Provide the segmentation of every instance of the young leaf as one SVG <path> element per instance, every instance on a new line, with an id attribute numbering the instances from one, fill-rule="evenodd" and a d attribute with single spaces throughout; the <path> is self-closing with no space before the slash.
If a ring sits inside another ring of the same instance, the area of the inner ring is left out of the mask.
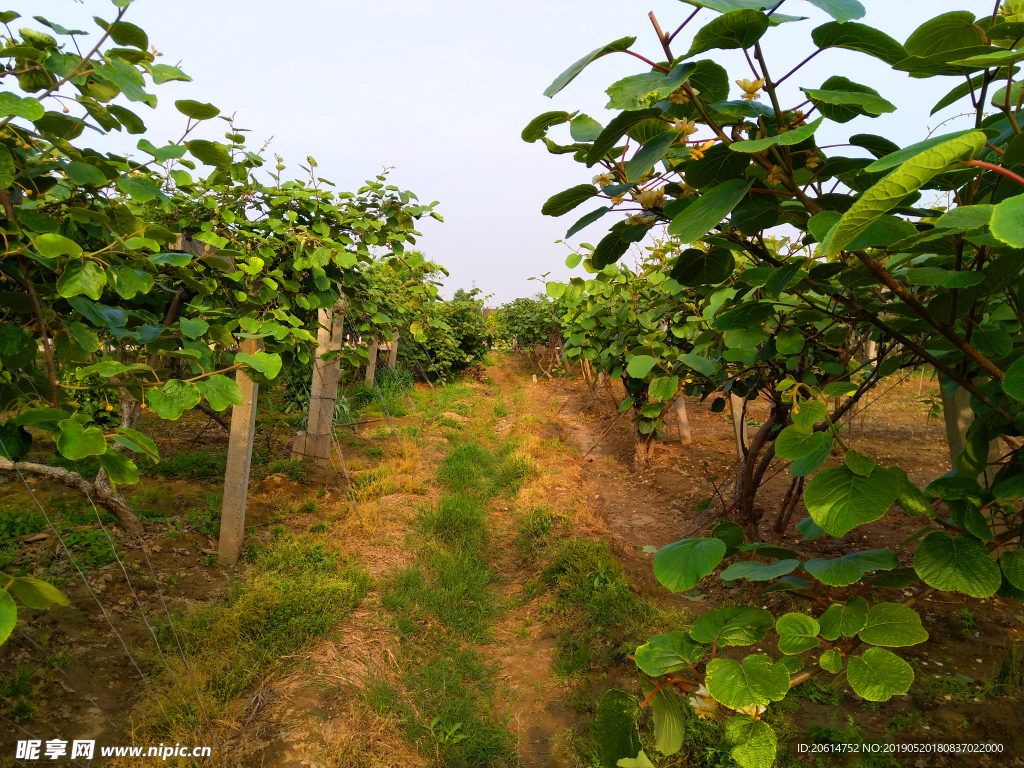
<path id="1" fill-rule="evenodd" d="M 774 664 L 767 655 L 750 655 L 741 662 L 731 659 L 717 658 L 709 662 L 706 669 L 706 686 L 711 696 L 722 705 L 732 709 L 739 709 L 744 707 L 766 705 L 771 701 L 781 701 L 788 691 L 790 675 L 783 665 Z"/>
<path id="2" fill-rule="evenodd" d="M 864 627 L 869 609 L 867 602 L 863 597 L 853 596 L 844 604 L 837 603 L 832 605 L 819 617 L 820 635 L 831 643 L 841 637 L 853 637 Z"/>
<path id="3" fill-rule="evenodd" d="M 611 53 L 625 51 L 635 42 L 636 37 L 625 37 L 594 50 L 574 63 L 557 77 L 544 91 L 544 95 L 552 97 L 564 88 L 590 64 L 595 60 Z"/>
<path id="4" fill-rule="evenodd" d="M 70 604 L 69 598 L 61 591 L 47 582 L 38 579 L 27 577 L 16 577 L 6 589 L 28 607 L 35 609 L 45 609 L 55 604 L 65 606 Z M 4 576 L 0 576 L 0 579 L 6 580 Z"/>
<path id="5" fill-rule="evenodd" d="M 817 636 L 820 631 L 819 623 L 811 617 L 800 613 L 788 613 L 777 619 L 776 630 L 780 637 L 778 647 L 781 652 L 788 655 L 796 655 L 818 646 L 820 642 Z"/>
<path id="6" fill-rule="evenodd" d="M 233 380 L 225 376 L 217 374 L 199 381 L 196 385 L 201 394 L 206 398 L 212 408 L 216 411 L 222 411 L 230 406 L 243 404 L 243 394 L 238 384 Z"/>
<path id="7" fill-rule="evenodd" d="M 657 677 L 689 667 L 687 663 L 696 664 L 709 651 L 706 647 L 697 643 L 685 631 L 676 631 L 651 637 L 647 643 L 638 647 L 634 656 L 638 668 L 650 677 Z"/>
<path id="8" fill-rule="evenodd" d="M 123 454 L 113 449 L 108 447 L 107 451 L 98 457 L 101 466 L 107 473 L 111 482 L 115 484 L 136 484 L 139 480 L 139 472 L 137 466 Z"/>
<path id="9" fill-rule="evenodd" d="M 680 699 L 672 691 L 670 687 L 662 687 L 650 700 L 654 725 L 655 746 L 658 751 L 665 755 L 672 755 L 679 751 L 683 744 L 685 728 L 685 721 L 680 706 Z M 641 677 L 641 690 L 645 697 L 651 696 L 656 684 L 648 678 Z"/>
<path id="10" fill-rule="evenodd" d="M 169 420 L 178 420 L 184 411 L 192 408 L 200 402 L 202 396 L 194 383 L 173 379 L 164 383 L 160 389 L 147 391 L 146 398 L 150 408 L 161 418 Z"/>
<path id="11" fill-rule="evenodd" d="M 840 672 L 843 666 L 843 662 L 841 654 L 838 650 L 832 649 L 828 649 L 822 653 L 819 659 L 819 665 L 826 671 L 833 674 Z"/>
<path id="12" fill-rule="evenodd" d="M 174 103 L 177 110 L 188 117 L 197 120 L 205 120 L 213 118 L 220 114 L 220 110 L 212 104 L 199 102 L 192 100 L 179 100 Z"/>
<path id="13" fill-rule="evenodd" d="M 925 642 L 929 636 L 927 631 L 923 628 L 920 616 L 909 607 L 896 603 L 879 603 L 872 607 L 868 613 L 865 627 L 859 631 L 858 636 L 861 641 L 873 645 L 891 647 L 903 647 Z"/>

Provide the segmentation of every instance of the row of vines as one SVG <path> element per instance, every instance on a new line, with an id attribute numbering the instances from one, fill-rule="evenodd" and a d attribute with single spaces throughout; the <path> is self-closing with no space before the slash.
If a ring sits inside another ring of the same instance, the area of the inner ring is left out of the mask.
<path id="1" fill-rule="evenodd" d="M 729 396 L 740 424 L 750 401 L 767 403 L 769 417 L 744 441 L 730 499 L 722 497 L 703 534 L 664 546 L 654 557 L 654 575 L 670 591 L 689 591 L 709 575 L 760 583 L 762 596 L 783 590 L 805 599 L 810 609 L 777 616 L 758 604 L 708 610 L 690 630 L 657 635 L 635 651 L 644 701 L 614 689 L 603 695 L 596 715 L 605 765 L 651 766 L 639 740 L 638 717 L 650 706 L 656 750 L 669 756 L 681 749 L 686 696 L 708 697 L 734 713 L 725 725 L 733 759 L 744 768 L 768 768 L 776 759 L 777 735 L 759 714 L 819 672 L 844 673 L 855 694 L 878 703 L 909 691 L 915 671 L 895 650 L 929 640 L 913 604 L 936 590 L 973 596 L 1024 598 L 1024 553 L 1020 548 L 1024 485 L 1024 108 L 1024 3 L 1013 0 L 983 13 L 949 12 L 922 23 L 903 43 L 864 23 L 859 1 L 806 0 L 834 19 L 805 33 L 797 1 L 691 0 L 679 24 L 663 26 L 652 12 L 654 56 L 640 55 L 631 36 L 595 49 L 558 76 L 544 94 L 554 97 L 594 60 L 614 54 L 643 67 L 606 88 L 613 117 L 605 124 L 581 112 L 551 111 L 532 120 L 521 136 L 577 161 L 592 180 L 558 193 L 545 202 L 542 213 L 559 217 L 590 201 L 600 203 L 568 229 L 566 238 L 600 221 L 614 221 L 596 245 L 583 244 L 565 263 L 585 274 L 546 286 L 561 312 L 569 361 L 583 361 L 625 386 L 621 411 L 632 411 L 641 463 L 678 397 L 713 398 L 712 411 L 722 411 Z M 842 419 L 887 376 L 924 365 L 938 372 L 943 401 L 970 427 L 951 437 L 954 470 L 921 489 L 900 469 L 848 448 Z M 848 121 L 893 113 L 896 96 L 828 71 L 832 48 L 872 57 L 891 68 L 888 89 L 907 88 L 903 77 L 948 79 L 951 89 L 931 112 L 951 106 L 969 113 L 966 127 L 902 147 L 883 135 L 860 133 L 824 146 Z M 842 557 L 802 560 L 795 550 L 763 542 L 756 498 L 768 468 L 784 461 L 792 478 L 784 513 L 801 497 L 810 515 L 795 526 L 806 539 L 847 534 L 888 514 L 913 516 L 920 525 L 902 557 L 868 538 Z M 806 59 L 788 73 L 772 66 L 772 48 L 802 46 Z M 726 647 L 761 645 L 774 629 L 778 654 L 722 655 Z M 726 71 L 722 51 L 738 51 L 739 71 Z M 892 590 L 893 599 L 868 600 L 875 589 Z M 712 17 L 689 35 L 696 16 Z M 830 455 L 842 456 L 841 464 L 823 468 Z M 568 141 L 548 136 L 567 128 Z"/>

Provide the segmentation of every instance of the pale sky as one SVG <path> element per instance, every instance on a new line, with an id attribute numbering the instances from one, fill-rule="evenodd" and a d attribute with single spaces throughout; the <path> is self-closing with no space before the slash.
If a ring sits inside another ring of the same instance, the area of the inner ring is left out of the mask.
<path id="1" fill-rule="evenodd" d="M 451 272 L 444 294 L 475 284 L 497 304 L 535 293 L 544 286 L 527 278 L 551 271 L 551 279 L 567 279 L 566 245 L 555 243 L 579 217 L 596 206 L 586 204 L 558 219 L 541 215 L 540 208 L 548 196 L 591 179 L 595 171 L 519 138 L 524 125 L 543 111 L 580 109 L 605 125 L 615 113 L 604 109 L 606 87 L 618 79 L 645 71 L 642 61 L 619 53 L 597 61 L 552 100 L 541 93 L 560 72 L 586 53 L 622 36 L 637 35 L 636 51 L 656 61 L 664 58 L 646 14 L 653 9 L 663 29 L 675 29 L 693 9 L 675 0 L 545 0 L 443 0 L 135 0 L 124 19 L 143 27 L 167 64 L 179 64 L 194 82 L 172 82 L 149 89 L 160 99 L 156 110 L 122 101 L 144 119 L 152 143 L 178 139 L 187 120 L 172 107 L 177 98 L 211 102 L 252 131 L 250 143 L 256 148 L 273 135 L 270 151 L 283 155 L 290 175 L 312 154 L 320 175 L 351 191 L 389 165 L 392 183 L 416 193 L 422 202 L 438 201 L 445 223 L 422 219 L 420 249 Z M 817 87 L 834 73 L 872 87 L 900 109 L 874 120 L 863 117 L 842 125 L 826 122 L 818 134 L 818 144 L 838 143 L 859 132 L 885 135 L 903 146 L 923 139 L 930 129 L 959 111 L 953 106 L 929 118 L 930 107 L 962 79 L 943 77 L 915 81 L 866 55 L 834 49 L 824 52 L 783 85 L 783 106 L 804 101 L 798 86 Z M 876 26 L 901 42 L 925 19 L 952 10 L 970 10 L 979 16 L 991 13 L 991 0 L 864 0 L 868 15 L 859 21 Z M 770 70 L 776 79 L 814 50 L 809 30 L 831 19 L 803 0 L 786 0 L 779 12 L 810 18 L 769 29 L 762 42 Z M 38 14 L 66 27 L 90 31 L 79 45 L 98 40 L 94 14 L 111 21 L 117 11 L 107 0 L 7 0 L 24 18 L 10 24 L 49 31 L 29 18 Z M 727 67 L 731 80 L 752 76 L 739 51 L 711 51 L 696 58 L 712 58 Z M 695 31 L 717 15 L 705 8 L 672 43 L 675 56 L 686 52 Z M 92 141 L 94 148 L 125 151 L 140 137 L 115 134 Z M 610 214 L 571 240 L 596 244 L 613 221 Z M 227 125 L 216 119 L 195 135 L 220 140 Z M 567 125 L 551 130 L 553 140 L 570 144 Z M 939 129 L 943 133 L 969 126 L 962 117 Z M 867 153 L 853 148 L 839 151 L 858 157 Z"/>

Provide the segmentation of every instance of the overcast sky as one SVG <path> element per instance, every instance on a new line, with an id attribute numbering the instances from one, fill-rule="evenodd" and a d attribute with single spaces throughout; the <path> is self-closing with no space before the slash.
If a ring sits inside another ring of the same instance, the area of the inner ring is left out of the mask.
<path id="1" fill-rule="evenodd" d="M 664 58 L 646 13 L 653 10 L 664 29 L 675 29 L 693 9 L 675 0 L 516 0 L 417 0 L 135 0 L 124 19 L 143 27 L 167 64 L 179 64 L 194 82 L 171 82 L 151 89 L 159 98 L 158 109 L 130 104 L 148 125 L 150 141 L 179 138 L 186 120 L 172 105 L 182 97 L 212 103 L 250 130 L 254 146 L 273 136 L 270 151 L 283 155 L 291 175 L 308 154 L 319 162 L 319 174 L 351 190 L 386 167 L 394 166 L 392 181 L 427 202 L 438 200 L 445 223 L 424 219 L 420 249 L 452 273 L 444 293 L 476 285 L 496 304 L 534 293 L 543 286 L 527 278 L 551 271 L 553 278 L 568 278 L 566 245 L 555 243 L 588 205 L 557 219 L 540 215 L 541 204 L 554 193 L 590 180 L 595 171 L 520 139 L 521 130 L 535 116 L 548 110 L 584 111 L 605 125 L 611 117 L 603 90 L 617 79 L 644 71 L 642 61 L 619 53 L 600 59 L 552 100 L 541 94 L 556 75 L 587 52 L 628 34 L 639 37 L 633 49 L 657 61 Z M 821 54 L 783 86 L 783 106 L 804 100 L 797 87 L 817 87 L 835 73 L 873 87 L 900 109 L 874 120 L 862 117 L 840 126 L 826 122 L 818 134 L 819 144 L 839 143 L 861 132 L 883 134 L 903 145 L 913 143 L 959 110 L 952 106 L 930 118 L 929 110 L 959 79 L 912 80 L 865 55 L 833 49 Z M 862 22 L 878 27 L 901 42 L 925 19 L 952 10 L 970 10 L 979 16 L 991 13 L 991 0 L 863 0 L 868 12 Z M 831 19 L 803 0 L 786 0 L 780 12 L 810 18 L 769 29 L 762 42 L 771 72 L 777 78 L 813 51 L 809 30 Z M 108 0 L 9 0 L 8 6 L 27 17 L 9 25 L 16 30 L 38 14 L 64 26 L 91 31 L 83 43 L 99 38 L 93 15 L 111 20 L 117 11 Z M 703 55 L 725 65 L 732 80 L 752 76 L 739 51 L 713 51 Z M 695 32 L 717 14 L 705 8 L 673 42 L 675 56 L 686 51 Z M 606 218 L 575 236 L 573 242 L 598 242 L 611 221 Z M 125 151 L 140 138 L 114 135 L 93 145 Z M 213 120 L 205 137 L 220 138 L 225 124 Z M 570 143 L 567 125 L 550 134 L 556 141 Z M 941 129 L 944 133 L 967 125 L 961 117 Z"/>

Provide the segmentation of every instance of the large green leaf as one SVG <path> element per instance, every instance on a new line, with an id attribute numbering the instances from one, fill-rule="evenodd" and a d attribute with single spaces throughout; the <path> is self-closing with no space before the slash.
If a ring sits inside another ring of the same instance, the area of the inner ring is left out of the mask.
<path id="1" fill-rule="evenodd" d="M 766 705 L 771 701 L 781 701 L 788 691 L 790 676 L 784 665 L 773 663 L 767 655 L 752 655 L 746 657 L 742 663 L 733 659 L 717 658 L 707 663 L 705 683 L 710 695 L 721 704 L 732 709 Z"/>
<path id="2" fill-rule="evenodd" d="M 230 406 L 243 404 L 243 395 L 241 389 L 235 381 L 225 376 L 217 374 L 199 381 L 196 385 L 201 394 L 206 398 L 212 408 L 217 411 L 221 411 Z"/>
<path id="3" fill-rule="evenodd" d="M 685 354 L 680 354 L 677 359 L 679 363 L 709 378 L 713 376 L 719 367 L 713 362 L 703 357 L 690 353 Z"/>
<path id="4" fill-rule="evenodd" d="M 106 452 L 98 456 L 101 467 L 107 472 L 110 481 L 115 484 L 136 484 L 139 480 L 139 472 L 135 463 L 121 453 L 109 447 Z"/>
<path id="5" fill-rule="evenodd" d="M 804 491 L 804 501 L 810 515 L 817 525 L 830 535 L 839 537 L 856 527 L 881 518 L 895 501 L 899 490 L 898 478 L 883 468 L 877 468 L 867 477 L 854 473 L 846 465 L 822 470 L 808 483 Z"/>
<path id="6" fill-rule="evenodd" d="M 867 601 L 862 596 L 853 596 L 844 604 L 837 603 L 829 606 L 819 619 L 821 636 L 830 642 L 834 642 L 840 637 L 853 637 L 864 627 L 869 610 Z"/>
<path id="7" fill-rule="evenodd" d="M 813 136 L 815 132 L 822 122 L 823 117 L 801 127 L 776 135 L 754 140 L 736 141 L 729 145 L 729 149 L 734 152 L 753 153 L 765 151 L 770 147 L 779 145 L 790 146 L 798 144 Z"/>
<path id="8" fill-rule="evenodd" d="M 95 426 L 85 427 L 73 419 L 60 421 L 58 425 L 61 431 L 57 441 L 58 450 L 65 458 L 75 461 L 91 456 L 100 455 L 108 449 L 102 430 Z"/>
<path id="9" fill-rule="evenodd" d="M 159 461 L 160 457 L 156 443 L 151 439 L 136 430 L 129 428 L 121 427 L 113 437 L 115 441 L 132 451 L 138 453 L 144 453 L 155 462 Z"/>
<path id="10" fill-rule="evenodd" d="M 6 589 L 28 607 L 35 609 L 45 609 L 55 604 L 65 606 L 70 604 L 69 598 L 61 591 L 52 585 L 44 581 L 29 577 L 15 577 Z M 4 576 L 0 576 L 0 582 L 6 580 Z"/>
<path id="11" fill-rule="evenodd" d="M 175 420 L 179 419 L 184 411 L 192 408 L 200 402 L 201 398 L 200 392 L 194 383 L 173 379 L 164 383 L 160 389 L 151 390 L 146 393 L 146 398 L 150 408 L 159 416 L 164 419 Z"/>
<path id="12" fill-rule="evenodd" d="M 31 238 L 33 245 L 41 256 L 52 259 L 64 255 L 77 259 L 83 254 L 83 250 L 79 244 L 68 238 L 55 233 L 34 234 Z"/>
<path id="13" fill-rule="evenodd" d="M 604 206 L 589 213 L 582 217 L 566 231 L 565 239 L 569 238 L 583 229 L 596 221 L 613 208 Z"/>
<path id="14" fill-rule="evenodd" d="M 927 631 L 923 628 L 920 617 L 916 612 L 907 606 L 896 603 L 879 603 L 872 607 L 868 613 L 865 627 L 859 631 L 858 636 L 861 641 L 873 645 L 891 647 L 903 647 L 925 642 L 929 636 Z"/>
<path id="15" fill-rule="evenodd" d="M 837 21 L 819 26 L 812 31 L 812 41 L 820 48 L 837 47 L 862 52 L 877 58 L 891 65 L 895 64 L 907 56 L 907 52 L 902 45 L 884 33 L 869 26 L 850 21 L 841 23 Z"/>
<path id="16" fill-rule="evenodd" d="M 590 142 L 595 140 L 603 130 L 603 126 L 597 121 L 585 114 L 582 114 L 572 118 L 570 122 L 570 134 L 572 139 L 577 142 Z"/>
<path id="17" fill-rule="evenodd" d="M 1024 248 L 1024 193 L 1002 201 L 995 206 L 991 218 L 990 229 L 993 236 L 1010 247 L 1019 249 Z"/>
<path id="18" fill-rule="evenodd" d="M 745 183 L 740 179 L 731 179 L 701 195 L 697 201 L 675 217 L 668 227 L 668 233 L 675 236 L 683 243 L 692 243 L 705 235 L 725 218 L 747 193 L 752 183 Z"/>
<path id="19" fill-rule="evenodd" d="M 545 202 L 541 210 L 542 214 L 556 217 L 561 216 L 575 208 L 598 193 L 593 184 L 581 184 L 554 195 Z"/>
<path id="20" fill-rule="evenodd" d="M 969 135 L 974 132 L 974 128 L 960 131 L 938 135 L 886 154 L 862 169 L 868 173 L 874 173 L 896 167 L 927 150 L 945 143 L 954 139 Z"/>
<path id="21" fill-rule="evenodd" d="M 12 597 L 6 589 L 0 588 L 0 646 L 4 643 L 12 633 L 17 621 L 17 606 Z"/>
<path id="22" fill-rule="evenodd" d="M 679 380 L 678 376 L 662 376 L 652 380 L 648 388 L 648 396 L 650 401 L 666 401 L 672 398 L 678 390 Z"/>
<path id="23" fill-rule="evenodd" d="M 794 424 L 782 430 L 775 441 L 775 449 L 776 455 L 783 459 L 792 460 L 800 459 L 810 454 L 823 450 L 827 453 L 831 448 L 834 441 L 830 435 L 820 432 L 815 432 L 806 427 Z"/>
<path id="24" fill-rule="evenodd" d="M 696 642 L 685 631 L 676 631 L 651 637 L 645 644 L 638 647 L 634 656 L 638 668 L 651 677 L 656 677 L 686 668 L 691 664 L 695 664 L 708 652 L 708 648 Z"/>
<path id="25" fill-rule="evenodd" d="M 1004 376 L 1001 382 L 1001 386 L 1004 392 L 1010 397 L 1019 402 L 1024 401 L 1024 356 L 1017 358 L 1004 372 Z"/>
<path id="26" fill-rule="evenodd" d="M 544 95 L 552 97 L 564 88 L 590 64 L 595 60 L 611 53 L 625 51 L 635 42 L 636 37 L 624 37 L 594 50 L 574 63 L 557 77 L 544 91 Z M 635 756 L 635 751 L 630 756 Z"/>
<path id="27" fill-rule="evenodd" d="M 720 331 L 745 330 L 757 327 L 775 312 L 774 304 L 766 301 L 745 303 L 717 316 L 712 323 L 713 328 Z"/>
<path id="28" fill-rule="evenodd" d="M 779 635 L 779 650 L 783 653 L 789 655 L 796 655 L 818 646 L 820 642 L 817 636 L 821 630 L 819 622 L 811 617 L 801 613 L 788 613 L 777 619 L 776 630 Z"/>
<path id="29" fill-rule="evenodd" d="M 824 584 L 837 587 L 850 585 L 858 581 L 867 572 L 878 570 L 891 570 L 899 566 L 899 560 L 890 549 L 876 549 L 865 551 L 854 552 L 835 559 L 817 558 L 807 561 L 804 566 L 807 571 Z"/>
<path id="30" fill-rule="evenodd" d="M 231 164 L 231 156 L 226 146 L 220 143 L 196 139 L 185 143 L 189 153 L 202 163 L 219 168 L 228 168 Z"/>
<path id="31" fill-rule="evenodd" d="M 777 738 L 773 728 L 767 723 L 744 714 L 737 714 L 725 722 L 726 740 L 732 747 L 729 755 L 742 768 L 771 768 L 775 763 L 777 748 Z"/>
<path id="32" fill-rule="evenodd" d="M 656 683 L 641 675 L 641 689 L 645 698 L 649 697 L 654 723 L 655 746 L 661 754 L 672 755 L 679 751 L 683 744 L 685 732 L 685 720 L 680 707 L 680 700 L 670 686 L 663 687 L 651 697 Z"/>
<path id="33" fill-rule="evenodd" d="M 732 606 L 709 610 L 697 620 L 690 632 L 690 636 L 699 643 L 709 644 L 714 643 L 720 646 L 743 646 L 750 645 L 764 638 L 767 631 L 773 627 L 774 623 L 772 616 L 767 610 L 754 606 Z"/>
<path id="34" fill-rule="evenodd" d="M 641 748 L 636 719 L 640 712 L 635 699 L 626 692 L 615 689 L 608 689 L 601 697 L 598 703 L 595 720 L 597 740 L 600 747 L 602 768 L 617 768 L 618 759 L 635 757 Z"/>
<path id="35" fill-rule="evenodd" d="M 633 240 L 627 239 L 623 237 L 624 230 L 616 225 L 598 244 L 591 259 L 592 264 L 595 269 L 601 269 L 615 263 L 622 255 L 628 251 Z"/>
<path id="36" fill-rule="evenodd" d="M 197 120 L 202 120 L 211 119 L 217 116 L 221 111 L 212 104 L 199 102 L 192 100 L 179 100 L 174 103 L 177 110 L 188 117 Z"/>
<path id="37" fill-rule="evenodd" d="M 154 286 L 154 278 L 147 272 L 127 266 L 115 266 L 108 269 L 108 278 L 116 291 L 123 299 L 133 299 L 138 293 L 147 294 Z"/>
<path id="38" fill-rule="evenodd" d="M 993 559 L 984 543 L 975 537 L 967 535 L 953 537 L 944 532 L 936 531 L 925 537 L 915 552 L 913 560 L 914 569 L 925 583 L 939 590 L 960 592 L 976 598 L 989 597 L 997 591 L 1001 582 L 1001 574 L 997 562 Z"/>
<path id="39" fill-rule="evenodd" d="M 712 184 L 739 177 L 750 162 L 750 158 L 746 154 L 733 152 L 725 144 L 717 144 L 707 151 L 701 160 L 688 162 L 685 166 L 685 181 L 695 188 L 702 189 Z"/>
<path id="40" fill-rule="evenodd" d="M 1005 551 L 1000 555 L 999 564 L 1006 579 L 1013 587 L 1024 590 L 1024 551 L 1018 549 Z"/>
<path id="41" fill-rule="evenodd" d="M 85 295 L 94 300 L 99 300 L 107 283 L 106 272 L 92 260 L 83 262 L 77 261 L 69 261 L 57 281 L 58 292 L 61 296 L 70 297 L 81 295 Z"/>
<path id="42" fill-rule="evenodd" d="M 670 276 L 681 285 L 688 287 L 697 287 L 705 285 L 716 285 L 726 280 L 732 273 L 735 267 L 735 258 L 730 250 L 723 248 L 713 248 L 707 251 L 692 248 L 685 250 L 681 253 L 672 269 Z"/>
<path id="43" fill-rule="evenodd" d="M 657 365 L 658 359 L 648 355 L 635 355 L 630 359 L 626 369 L 627 374 L 631 377 L 642 379 Z"/>
<path id="44" fill-rule="evenodd" d="M 667 73 L 656 71 L 629 76 L 612 84 L 606 91 L 610 98 L 605 108 L 611 110 L 633 110 L 645 108 L 653 101 L 659 101 L 666 98 L 684 82 L 695 69 L 695 63 L 685 63 L 677 66 Z M 585 140 L 593 140 L 594 136 Z M 601 132 L 599 125 L 597 133 Z"/>
<path id="45" fill-rule="evenodd" d="M 727 544 L 716 538 L 696 538 L 678 541 L 661 548 L 655 555 L 653 567 L 658 582 L 675 592 L 690 591 L 720 563 L 725 554 Z"/>
<path id="46" fill-rule="evenodd" d="M 909 664 L 891 652 L 882 648 L 869 648 L 860 656 L 854 656 L 849 659 L 847 669 L 847 678 L 854 691 L 864 699 L 879 702 L 886 701 L 893 696 L 905 694 L 909 690 L 914 678 L 913 670 Z"/>
<path id="47" fill-rule="evenodd" d="M 236 362 L 245 364 L 264 376 L 268 379 L 275 379 L 280 371 L 282 364 L 282 357 L 278 354 L 259 351 L 253 353 L 240 353 L 235 356 Z"/>
<path id="48" fill-rule="evenodd" d="M 896 107 L 882 97 L 873 89 L 837 76 L 826 81 L 820 89 L 801 88 L 810 99 L 820 103 L 822 114 L 835 122 L 847 122 L 860 114 L 874 117 L 885 113 L 894 112 Z"/>
<path id="49" fill-rule="evenodd" d="M 768 29 L 769 19 L 764 13 L 751 9 L 739 9 L 722 14 L 700 29 L 695 36 L 686 58 L 714 49 L 745 49 L 754 45 Z"/>
<path id="50" fill-rule="evenodd" d="M 732 564 L 720 573 L 722 580 L 746 579 L 750 581 L 767 581 L 791 573 L 799 564 L 799 560 L 788 559 L 769 564 L 756 561 L 739 561 Z"/>
<path id="51" fill-rule="evenodd" d="M 984 42 L 983 35 L 980 29 L 975 26 L 974 14 L 967 11 L 957 11 L 942 14 L 921 24 L 910 36 L 905 43 L 904 47 L 908 55 L 924 57 L 973 46 L 981 46 Z"/>
<path id="52" fill-rule="evenodd" d="M 985 278 L 981 272 L 949 270 L 935 267 L 910 268 L 904 276 L 904 281 L 910 285 L 938 286 L 945 288 L 965 288 L 980 284 Z"/>
<path id="53" fill-rule="evenodd" d="M 862 18 L 866 15 L 866 10 L 859 0 L 806 0 L 839 22 L 844 22 Z"/>

